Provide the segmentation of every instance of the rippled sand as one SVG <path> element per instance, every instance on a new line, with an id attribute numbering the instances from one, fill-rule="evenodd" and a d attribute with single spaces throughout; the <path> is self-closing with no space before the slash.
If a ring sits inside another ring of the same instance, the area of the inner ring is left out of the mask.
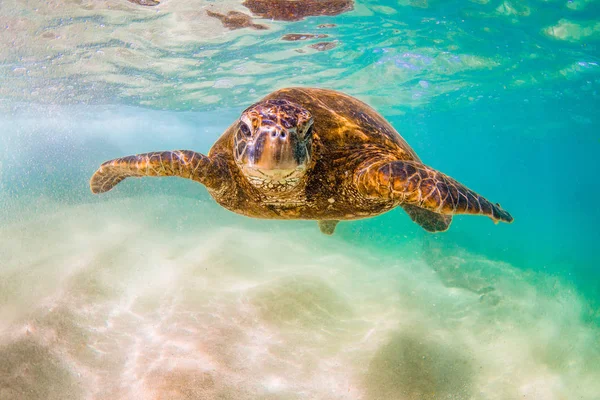
<path id="1" fill-rule="evenodd" d="M 0 398 L 5 399 L 392 399 L 596 399 L 600 388 L 600 330 L 584 321 L 587 309 L 573 289 L 552 276 L 518 270 L 507 264 L 437 247 L 435 241 L 411 242 L 391 253 L 368 252 L 320 234 L 314 226 L 245 220 L 243 227 L 230 225 L 213 205 L 189 199 L 162 196 L 120 200 L 105 199 L 94 204 L 66 206 L 49 202 L 36 204 L 39 217 L 0 226 Z"/>

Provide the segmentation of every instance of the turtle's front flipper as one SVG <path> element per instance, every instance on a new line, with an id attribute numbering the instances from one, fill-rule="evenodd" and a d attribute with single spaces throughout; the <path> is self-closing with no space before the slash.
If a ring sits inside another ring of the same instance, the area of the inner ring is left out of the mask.
<path id="1" fill-rule="evenodd" d="M 395 200 L 402 205 L 406 204 L 419 207 L 440 214 L 476 214 L 488 216 L 495 222 L 501 221 L 510 223 L 514 220 L 511 215 L 501 208 L 499 204 L 493 204 L 481 196 L 444 174 L 415 161 L 389 161 L 366 164 L 355 174 L 355 182 L 360 192 L 367 197 L 377 197 Z"/>
<path id="2" fill-rule="evenodd" d="M 188 150 L 155 152 L 129 156 L 108 161 L 102 164 L 92 177 L 90 181 L 91 191 L 96 194 L 109 191 L 120 182 L 128 177 L 161 176 L 176 176 L 197 181 L 210 188 L 217 189 L 223 184 L 222 171 L 208 156 Z"/>

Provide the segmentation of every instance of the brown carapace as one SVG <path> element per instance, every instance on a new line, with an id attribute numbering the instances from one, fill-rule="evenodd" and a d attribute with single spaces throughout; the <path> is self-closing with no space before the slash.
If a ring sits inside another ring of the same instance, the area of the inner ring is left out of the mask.
<path id="1" fill-rule="evenodd" d="M 488 216 L 494 221 L 512 222 L 514 218 L 497 204 L 492 203 L 450 177 L 423 164 L 413 150 L 385 119 L 365 103 L 342 93 L 330 90 L 310 88 L 288 88 L 276 91 L 245 110 L 214 144 L 207 156 L 188 150 L 156 152 L 124 157 L 103 163 L 91 178 L 90 186 L 93 193 L 107 192 L 127 177 L 174 176 L 190 179 L 205 185 L 211 196 L 224 208 L 246 216 L 267 219 L 296 219 L 317 220 L 322 233 L 333 234 L 339 220 L 352 220 L 375 216 L 400 206 L 408 213 L 412 220 L 430 232 L 445 231 L 450 226 L 452 214 L 472 214 Z"/>

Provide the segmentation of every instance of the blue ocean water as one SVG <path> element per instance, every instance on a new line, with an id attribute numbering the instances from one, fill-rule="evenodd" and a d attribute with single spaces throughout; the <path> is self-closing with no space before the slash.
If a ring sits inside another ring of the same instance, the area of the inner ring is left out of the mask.
<path id="1" fill-rule="evenodd" d="M 336 16 L 312 16 L 293 23 L 253 17 L 269 30 L 228 30 L 205 10 L 250 12 L 238 2 L 184 1 L 145 7 L 123 0 L 32 7 L 27 1 L 12 0 L 0 5 L 0 142 L 0 363 L 0 398 L 118 398 L 427 399 L 596 399 L 600 358 L 600 301 L 599 242 L 600 100 L 600 3 L 593 1 L 357 1 L 352 11 Z M 102 161 L 130 154 L 184 148 L 205 152 L 244 108 L 275 89 L 292 85 L 340 89 L 370 104 L 386 117 L 428 165 L 443 171 L 512 213 L 515 222 L 495 225 L 488 218 L 457 216 L 448 232 L 428 235 L 399 209 L 374 218 L 341 223 L 332 238 L 321 235 L 314 221 L 261 221 L 235 215 L 215 205 L 203 187 L 193 182 L 168 178 L 126 181 L 108 195 L 92 196 L 87 180 Z M 280 40 L 287 33 L 325 34 L 329 37 L 293 42 Z M 318 42 L 332 42 L 336 47 L 321 52 L 308 46 Z"/>

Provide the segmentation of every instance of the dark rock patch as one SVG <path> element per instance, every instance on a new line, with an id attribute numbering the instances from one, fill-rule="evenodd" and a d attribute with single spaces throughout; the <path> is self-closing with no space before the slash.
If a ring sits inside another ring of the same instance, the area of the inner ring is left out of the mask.
<path id="1" fill-rule="evenodd" d="M 78 399 L 82 398 L 80 389 L 68 368 L 59 360 L 44 346 L 29 338 L 25 338 L 0 347 L 0 399 L 27 400 L 51 400 Z"/>
<path id="2" fill-rule="evenodd" d="M 498 271 L 488 268 L 477 258 L 464 258 L 458 253 L 449 253 L 437 239 L 429 237 L 423 241 L 423 251 L 424 259 L 437 274 L 444 285 L 449 288 L 458 288 L 470 291 L 476 294 L 480 295 L 480 301 L 490 305 L 497 305 L 501 299 L 501 294 L 497 292 L 494 286 L 498 279 Z"/>
<path id="3" fill-rule="evenodd" d="M 152 372 L 146 382 L 147 387 L 156 395 L 156 399 L 182 400 L 187 399 L 230 399 L 249 400 L 254 398 L 243 384 L 235 387 L 227 385 L 227 376 L 217 371 L 199 371 L 191 369 L 176 369 L 162 370 L 159 369 Z"/>
<path id="4" fill-rule="evenodd" d="M 316 34 L 318 35 L 310 34 L 297 34 L 291 33 L 293 34 L 287 34 L 283 36 L 282 36 L 281 40 L 288 41 L 297 41 L 314 39 L 319 38 L 325 38 L 329 36 L 325 34 Z"/>
<path id="5" fill-rule="evenodd" d="M 252 295 L 252 302 L 257 308 L 261 319 L 271 324 L 282 326 L 293 326 L 297 328 L 303 327 L 313 329 L 320 327 L 331 327 L 352 314 L 351 310 L 342 297 L 331 287 L 317 278 L 297 276 L 299 277 L 284 278 L 258 287 Z"/>
<path id="6" fill-rule="evenodd" d="M 263 30 L 270 29 L 265 25 L 259 24 L 255 24 L 250 16 L 244 13 L 236 11 L 229 11 L 226 15 L 208 10 L 207 13 L 210 17 L 213 17 L 219 19 L 225 27 L 231 30 L 246 28 L 250 28 L 258 30 Z"/>
<path id="7" fill-rule="evenodd" d="M 467 355 L 455 348 L 428 338 L 426 334 L 409 334 L 401 332 L 394 335 L 389 342 L 380 348 L 371 361 L 365 379 L 365 383 L 367 394 L 366 400 L 394 399 L 417 400 L 452 399 L 472 399 L 473 373 L 473 367 Z"/>
<path id="8" fill-rule="evenodd" d="M 308 46 L 318 51 L 324 51 L 332 49 L 336 47 L 338 45 L 334 42 L 321 42 Z"/>
<path id="9" fill-rule="evenodd" d="M 128 0 L 129 2 L 144 6 L 155 6 L 161 3 L 157 0 Z"/>
<path id="10" fill-rule="evenodd" d="M 254 14 L 264 18 L 286 21 L 297 21 L 309 16 L 321 16 L 325 15 L 330 16 L 337 15 L 349 11 L 353 9 L 353 0 L 304 0 L 300 1 L 290 0 L 245 0 L 243 4 L 246 7 Z"/>

